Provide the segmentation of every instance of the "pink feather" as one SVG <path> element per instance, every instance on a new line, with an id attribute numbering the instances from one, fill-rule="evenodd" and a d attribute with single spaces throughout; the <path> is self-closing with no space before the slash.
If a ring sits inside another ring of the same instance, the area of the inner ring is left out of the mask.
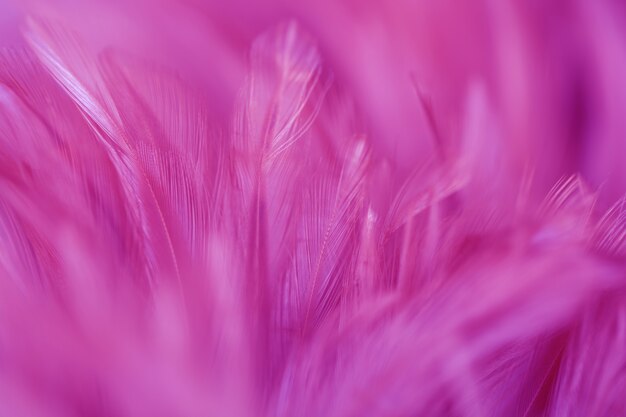
<path id="1" fill-rule="evenodd" d="M 0 416 L 285 416 L 363 417 L 370 416 L 626 416 L 626 231 L 623 111 L 626 63 L 626 9 L 609 0 L 384 2 L 167 0 L 23 2 L 0 1 L 0 281 Z"/>

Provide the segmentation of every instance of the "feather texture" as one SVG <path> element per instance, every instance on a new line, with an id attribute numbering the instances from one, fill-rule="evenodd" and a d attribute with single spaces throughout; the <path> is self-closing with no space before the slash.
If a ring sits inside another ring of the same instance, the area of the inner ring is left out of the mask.
<path id="1" fill-rule="evenodd" d="M 354 3 L 310 2 L 290 6 L 264 0 L 267 10 L 239 0 L 218 7 L 213 1 L 112 4 L 89 0 L 105 24 L 79 19 L 61 4 L 45 8 L 36 1 L 23 7 L 40 15 L 25 18 L 20 41 L 0 53 L 0 415 L 32 417 L 63 416 L 466 416 L 624 416 L 626 314 L 624 269 L 626 258 L 623 171 L 612 156 L 623 148 L 621 72 L 625 67 L 622 23 L 608 17 L 620 7 L 607 1 L 569 3 L 561 32 L 541 26 L 557 20 L 550 7 L 473 1 L 454 7 L 483 24 L 457 22 L 451 5 L 372 5 L 371 14 Z M 548 57 L 559 82 L 548 82 L 532 62 Z M 422 14 L 468 34 L 463 41 L 423 20 Z M 178 41 L 211 57 L 211 65 L 175 49 Z M 464 56 L 465 41 L 477 56 Z M 580 82 L 596 78 L 597 89 Z M 197 34 L 212 35 L 206 46 Z M 579 89 L 569 97 L 569 81 Z M 570 113 L 586 120 L 577 126 Z M 143 17 L 127 27 L 136 12 Z"/>

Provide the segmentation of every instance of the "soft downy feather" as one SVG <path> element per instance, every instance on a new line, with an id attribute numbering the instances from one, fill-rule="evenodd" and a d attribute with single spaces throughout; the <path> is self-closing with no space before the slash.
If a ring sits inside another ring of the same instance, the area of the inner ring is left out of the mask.
<path id="1" fill-rule="evenodd" d="M 325 60 L 328 51 L 292 19 L 258 36 L 252 44 L 244 79 L 229 121 L 216 120 L 210 97 L 180 74 L 113 48 L 100 50 L 60 23 L 32 17 L 24 28 L 26 51 L 5 51 L 0 58 L 0 414 L 14 416 L 108 415 L 255 416 L 542 416 L 623 414 L 624 322 L 624 202 L 604 205 L 584 174 L 567 175 L 548 183 L 546 169 L 520 151 L 521 138 L 508 130 L 527 113 L 508 114 L 508 89 L 502 106 L 484 80 L 472 81 L 463 93 L 461 117 L 442 129 L 437 104 L 418 92 L 415 114 L 425 113 L 440 150 L 422 146 L 414 167 L 400 166 L 376 144 L 381 131 L 395 107 L 373 117 L 366 112 L 392 102 L 361 103 L 372 91 L 354 91 L 377 75 L 368 71 L 355 83 L 330 71 L 342 59 Z M 372 66 L 388 76 L 396 61 Z M 516 8 L 494 8 L 490 12 L 503 17 Z M 414 98 L 411 77 L 406 77 L 407 94 Z M 522 39 L 512 52 L 525 56 Z M 404 81 L 389 82 L 393 90 Z"/>

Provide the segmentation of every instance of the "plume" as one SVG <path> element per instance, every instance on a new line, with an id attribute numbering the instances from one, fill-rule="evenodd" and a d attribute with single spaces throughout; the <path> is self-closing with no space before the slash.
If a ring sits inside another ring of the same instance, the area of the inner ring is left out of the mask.
<path id="1" fill-rule="evenodd" d="M 0 107 L 0 416 L 24 417 L 93 416 L 373 417 L 378 416 L 541 417 L 626 415 L 626 242 L 624 140 L 625 9 L 612 1 L 494 2 L 360 2 L 211 0 L 10 2 L 0 0 Z"/>

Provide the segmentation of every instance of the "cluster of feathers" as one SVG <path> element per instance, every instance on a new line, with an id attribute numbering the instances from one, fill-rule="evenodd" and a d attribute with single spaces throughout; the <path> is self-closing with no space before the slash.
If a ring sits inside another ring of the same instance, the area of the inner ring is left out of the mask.
<path id="1" fill-rule="evenodd" d="M 240 85 L 228 111 L 216 110 L 211 97 L 198 67 L 184 74 L 117 49 L 90 44 L 88 27 L 78 33 L 52 18 L 28 17 L 22 24 L 22 45 L 5 48 L 0 56 L 0 415 L 15 417 L 275 416 L 279 417 L 456 416 L 461 417 L 626 416 L 626 200 L 620 198 L 626 142 L 623 123 L 626 44 L 607 2 L 552 2 L 587 22 L 559 33 L 585 32 L 593 60 L 576 60 L 578 52 L 563 53 L 556 62 L 578 63 L 570 82 L 558 75 L 560 92 L 572 85 L 587 85 L 551 101 L 531 102 L 545 74 L 529 65 L 546 39 L 560 47 L 568 43 L 534 27 L 535 38 L 525 36 L 522 14 L 513 1 L 491 6 L 506 42 L 494 38 L 500 72 L 492 84 L 477 79 L 456 95 L 464 97 L 455 108 L 422 71 L 392 78 L 381 48 L 384 31 L 372 24 L 353 52 L 354 64 L 347 64 L 318 42 L 316 24 L 284 20 L 265 29 L 248 46 Z M 396 125 L 409 113 L 423 126 L 420 136 L 406 138 L 412 123 Z M 228 74 L 229 57 L 215 54 L 212 64 Z M 393 96 L 401 87 L 403 109 L 395 113 Z M 362 66 L 369 46 L 378 61 Z M 461 78 L 450 69 L 450 81 L 456 89 Z M 395 34 L 399 43 L 410 43 L 409 34 Z M 337 37 L 345 52 L 350 43 Z"/>

